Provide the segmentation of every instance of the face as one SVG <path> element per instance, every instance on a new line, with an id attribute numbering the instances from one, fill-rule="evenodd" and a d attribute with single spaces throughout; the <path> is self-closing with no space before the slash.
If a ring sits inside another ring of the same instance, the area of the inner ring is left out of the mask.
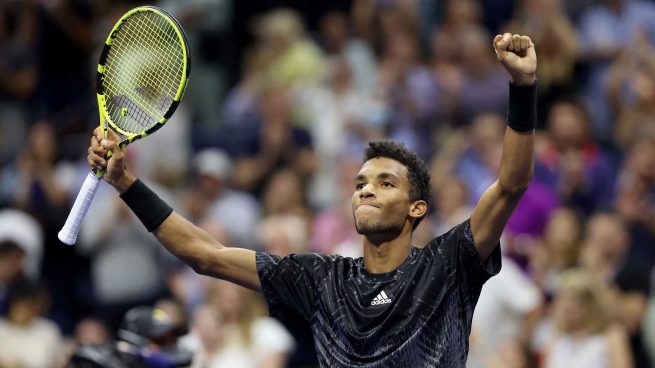
<path id="1" fill-rule="evenodd" d="M 568 251 L 570 247 L 578 246 L 581 231 L 579 222 L 574 212 L 568 209 L 562 209 L 554 212 L 550 218 L 547 224 L 544 235 L 547 245 L 552 252 L 563 253 Z"/>
<path id="2" fill-rule="evenodd" d="M 407 168 L 396 160 L 380 157 L 369 160 L 363 164 L 354 181 L 355 190 L 352 199 L 352 210 L 357 232 L 363 235 L 397 232 L 401 231 L 405 225 L 412 206 L 409 196 L 410 186 Z"/>
<path id="3" fill-rule="evenodd" d="M 584 143 L 586 131 L 586 123 L 582 114 L 578 108 L 571 104 L 567 103 L 561 103 L 554 106 L 551 111 L 549 117 L 548 128 L 555 141 L 559 143 L 563 147 L 578 147 Z"/>
<path id="4" fill-rule="evenodd" d="M 219 311 L 212 307 L 206 305 L 201 307 L 195 312 L 192 324 L 192 328 L 198 335 L 205 349 L 212 350 L 223 341 L 223 321 Z"/>
<path id="5" fill-rule="evenodd" d="M 581 296 L 572 291 L 563 291 L 556 298 L 554 307 L 558 309 L 557 317 L 561 326 L 567 331 L 574 331 L 584 328 L 586 311 L 585 303 Z"/>
<path id="6" fill-rule="evenodd" d="M 96 320 L 92 319 L 85 319 L 78 323 L 75 329 L 75 335 L 79 344 L 89 345 L 87 344 L 99 344 L 107 342 L 109 339 L 109 334 L 106 327 L 100 322 Z"/>
<path id="7" fill-rule="evenodd" d="M 618 217 L 610 215 L 601 214 L 593 217 L 588 221 L 585 237 L 585 242 L 587 246 L 602 254 L 606 257 L 619 257 L 625 253 L 629 244 L 629 240 L 625 228 L 620 221 Z"/>

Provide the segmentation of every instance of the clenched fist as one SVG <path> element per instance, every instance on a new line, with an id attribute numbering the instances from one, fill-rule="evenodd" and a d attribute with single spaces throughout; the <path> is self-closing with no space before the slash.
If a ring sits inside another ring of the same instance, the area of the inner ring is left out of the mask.
<path id="1" fill-rule="evenodd" d="M 510 74 L 512 83 L 519 85 L 532 85 L 536 80 L 537 59 L 534 45 L 529 37 L 515 34 L 506 33 L 502 35 L 496 35 L 493 41 L 493 45 L 497 58 L 508 72 Z"/>

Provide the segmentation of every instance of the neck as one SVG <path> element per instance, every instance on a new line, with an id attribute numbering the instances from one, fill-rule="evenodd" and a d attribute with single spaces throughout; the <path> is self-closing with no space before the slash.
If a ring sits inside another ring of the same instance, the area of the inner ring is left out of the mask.
<path id="1" fill-rule="evenodd" d="M 401 233 L 392 235 L 384 234 L 365 235 L 363 247 L 364 249 L 364 263 L 369 273 L 384 273 L 396 270 L 405 260 L 409 254 L 411 237 L 411 229 L 407 232 L 404 228 Z"/>

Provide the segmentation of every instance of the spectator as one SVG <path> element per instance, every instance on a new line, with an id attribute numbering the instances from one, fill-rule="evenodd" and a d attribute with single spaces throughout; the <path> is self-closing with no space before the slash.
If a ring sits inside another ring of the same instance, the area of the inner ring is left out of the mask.
<path id="1" fill-rule="evenodd" d="M 323 62 L 320 49 L 306 37 L 304 27 L 301 19 L 295 11 L 288 9 L 277 9 L 261 17 L 261 21 L 256 25 L 255 32 L 258 38 L 257 52 L 261 53 L 261 57 L 266 60 L 267 66 L 265 71 L 270 81 L 276 86 L 289 87 L 314 83 L 321 79 L 323 67 Z"/>
<path id="2" fill-rule="evenodd" d="M 604 85 L 609 67 L 619 54 L 623 47 L 637 41 L 639 32 L 645 32 L 649 43 L 655 43 L 655 24 L 652 20 L 655 16 L 655 6 L 650 2 L 639 0 L 603 0 L 587 9 L 583 14 L 578 25 L 580 44 L 580 58 L 588 67 L 584 84 L 581 89 L 589 113 L 592 130 L 596 138 L 602 142 L 609 141 L 612 133 L 612 114 L 605 93 Z"/>
<path id="3" fill-rule="evenodd" d="M 235 159 L 234 185 L 237 187 L 257 195 L 261 194 L 264 185 L 275 170 L 288 165 L 306 180 L 313 174 L 316 166 L 316 159 L 311 138 L 306 129 L 294 125 L 291 108 L 290 91 L 286 89 L 272 88 L 264 91 L 259 100 L 260 118 L 257 137 L 246 145 L 243 152 Z"/>
<path id="4" fill-rule="evenodd" d="M 482 10 L 479 2 L 468 0 L 452 0 L 444 2 L 444 9 L 443 20 L 432 32 L 431 45 L 431 67 L 441 91 L 441 114 L 449 123 L 458 122 L 458 98 L 464 82 L 464 71 L 461 64 L 459 40 L 461 36 L 460 32 L 469 27 L 475 27 L 481 25 L 482 15 Z"/>
<path id="5" fill-rule="evenodd" d="M 72 330 L 76 311 L 88 308 L 89 296 L 82 294 L 81 289 L 70 288 L 70 285 L 81 285 L 84 281 L 80 279 L 89 262 L 79 256 L 74 248 L 61 246 L 56 234 L 61 228 L 68 214 L 70 196 L 63 183 L 63 178 L 67 166 L 58 160 L 59 144 L 53 123 L 49 121 L 39 121 L 31 127 L 27 141 L 21 153 L 14 163 L 3 168 L 1 178 L 3 191 L 7 196 L 4 202 L 33 216 L 39 223 L 43 231 L 43 254 L 42 275 L 50 290 L 59 291 L 52 294 L 52 317 L 66 334 Z M 63 274 L 62 269 L 69 270 Z"/>
<path id="6" fill-rule="evenodd" d="M 627 334 L 623 326 L 612 322 L 612 313 L 607 300 L 609 292 L 600 279 L 596 278 L 594 274 L 580 269 L 573 269 L 564 273 L 559 281 L 552 312 L 551 320 L 544 323 L 535 336 L 535 343 L 544 367 L 550 368 L 563 367 L 592 368 L 626 368 L 633 367 L 633 360 L 629 347 Z"/>
<path id="7" fill-rule="evenodd" d="M 549 113 L 547 126 L 549 134 L 543 147 L 538 150 L 535 165 L 535 180 L 541 182 L 558 194 L 563 204 L 568 206 L 587 215 L 598 209 L 605 209 L 609 207 L 614 197 L 614 185 L 616 170 L 608 154 L 599 146 L 595 143 L 590 134 L 588 122 L 585 112 L 580 105 L 570 102 L 562 101 L 553 105 Z"/>
<path id="8" fill-rule="evenodd" d="M 562 273 L 569 269 L 574 268 L 580 265 L 580 253 L 582 245 L 582 221 L 576 213 L 569 208 L 559 208 L 552 213 L 547 222 L 542 241 L 531 249 L 530 258 L 530 272 L 533 280 L 548 298 L 553 297 L 558 279 Z"/>
<path id="9" fill-rule="evenodd" d="M 502 148 L 503 136 L 505 125 L 500 116 L 495 114 L 482 114 L 475 117 L 470 126 L 465 132 L 466 137 L 458 137 L 459 144 L 451 154 L 456 163 L 453 169 L 455 174 L 464 180 L 468 189 L 468 203 L 472 205 L 478 202 L 485 189 L 496 179 Z M 438 181 L 435 186 L 441 186 Z"/>
<path id="10" fill-rule="evenodd" d="M 49 298 L 47 289 L 39 283 L 31 281 L 23 281 L 13 286 L 9 298 L 9 308 L 5 318 L 0 318 L 0 366 L 32 368 L 43 368 L 54 367 L 58 360 L 62 343 L 59 327 L 51 321 L 43 317 L 49 310 Z"/>
<path id="11" fill-rule="evenodd" d="M 449 229 L 467 219 L 472 210 L 469 204 L 466 185 L 463 180 L 455 176 L 452 176 L 439 180 L 440 185 L 433 185 L 432 189 L 435 194 L 435 201 L 436 207 L 433 221 L 433 228 L 431 232 L 431 239 L 437 234 L 442 234 Z"/>
<path id="12" fill-rule="evenodd" d="M 592 216 L 587 223 L 581 258 L 581 264 L 611 286 L 612 302 L 616 304 L 617 319 L 623 325 L 629 336 L 636 367 L 649 366 L 648 357 L 644 349 L 640 328 L 647 308 L 647 300 L 650 290 L 649 270 L 640 260 L 629 257 L 630 238 L 625 223 L 618 215 L 610 213 L 597 213 Z"/>
<path id="13" fill-rule="evenodd" d="M 109 344 L 111 334 L 107 326 L 99 319 L 92 317 L 85 317 L 78 322 L 75 327 L 73 336 L 64 342 L 63 351 L 60 355 L 61 363 L 58 367 L 68 367 L 68 363 L 75 353 L 76 350 L 83 346 L 96 346 Z"/>
<path id="14" fill-rule="evenodd" d="M 655 266 L 655 223 L 655 136 L 643 136 L 634 140 L 628 150 L 626 159 L 618 180 L 617 189 L 616 210 L 627 222 L 627 226 L 629 226 L 632 245 L 630 249 L 630 258 L 639 259 L 649 268 Z"/>
<path id="15" fill-rule="evenodd" d="M 347 14 L 336 11 L 330 11 L 321 18 L 319 30 L 320 30 L 320 43 L 327 56 L 333 59 L 342 59 L 346 64 L 345 68 L 351 72 L 352 76 L 352 83 L 356 92 L 362 94 L 367 95 L 371 93 L 374 87 L 376 62 L 374 53 L 369 44 L 360 39 L 353 37 Z"/>
<path id="16" fill-rule="evenodd" d="M 209 291 L 209 304 L 199 309 L 194 318 L 194 339 L 201 339 L 189 342 L 195 345 L 197 350 L 194 367 L 229 367 L 258 368 L 262 367 L 279 368 L 284 367 L 295 345 L 294 341 L 287 331 L 274 319 L 267 317 L 261 317 L 258 311 L 261 302 L 254 293 L 238 286 L 221 281 L 212 281 Z M 202 348 L 197 348 L 201 344 Z"/>
<path id="17" fill-rule="evenodd" d="M 337 176 L 332 174 L 337 168 L 339 156 L 359 154 L 368 141 L 384 138 L 384 133 L 390 112 L 384 98 L 379 91 L 365 93 L 357 89 L 352 71 L 346 59 L 334 58 L 328 66 L 327 78 L 322 84 L 313 89 L 307 90 L 301 98 L 303 114 L 308 115 L 309 128 L 318 158 L 318 169 L 312 180 L 310 189 L 312 203 L 319 208 L 323 208 L 337 199 Z"/>
<path id="18" fill-rule="evenodd" d="M 38 28 L 39 6 L 37 2 L 31 1 L 27 2 L 1 2 L 0 7 L 0 117 L 0 136 L 12 138 L 4 139 L 0 147 L 0 163 L 4 164 L 11 161 L 20 151 L 25 141 L 29 120 L 34 118 L 33 113 L 28 106 L 33 100 L 37 89 L 38 79 L 37 64 L 35 60 L 38 54 L 37 41 L 39 32 Z"/>
<path id="19" fill-rule="evenodd" d="M 646 136 L 655 137 L 655 104 L 652 103 L 655 99 L 655 49 L 644 32 L 639 32 L 634 44 L 623 50 L 619 56 L 609 69 L 606 84 L 606 91 L 610 103 L 616 115 L 616 125 L 614 129 L 616 140 L 624 148 L 628 148 L 635 139 Z"/>
<path id="20" fill-rule="evenodd" d="M 24 276 L 33 279 L 37 279 L 40 277 L 43 253 L 44 251 L 44 239 L 43 228 L 35 218 L 24 212 L 16 209 L 7 208 L 0 210 L 0 241 L 8 241 L 16 243 L 22 249 L 25 255 L 23 268 Z"/>
<path id="21" fill-rule="evenodd" d="M 154 246 L 152 237 L 129 213 L 126 205 L 106 191 L 99 191 L 94 199 L 94 203 L 89 212 L 89 218 L 102 217 L 103 221 L 87 221 L 81 230 L 77 250 L 91 258 L 91 279 L 95 312 L 103 317 L 112 330 L 117 329 L 127 311 L 139 305 L 151 305 L 165 293 L 165 280 L 163 250 Z M 102 211 L 101 217 L 96 211 Z M 159 193 L 167 193 L 164 189 Z"/>
<path id="22" fill-rule="evenodd" d="M 220 367 L 216 364 L 214 364 L 214 360 L 220 359 L 221 349 L 224 343 L 225 337 L 223 320 L 219 312 L 215 307 L 208 305 L 201 305 L 194 313 L 191 324 L 191 330 L 190 334 L 183 338 L 182 343 L 189 346 L 195 350 L 191 368 L 205 368 Z"/>
<path id="23" fill-rule="evenodd" d="M 528 341 L 533 331 L 534 324 L 539 315 L 541 303 L 541 295 L 537 287 L 522 271 L 518 265 L 508 258 L 503 258 L 503 267 L 499 274 L 484 285 L 473 316 L 471 338 L 471 345 L 467 367 L 494 367 L 490 362 L 497 358 L 493 357 L 498 350 L 505 346 Z"/>
<path id="24" fill-rule="evenodd" d="M 8 308 L 8 292 L 13 284 L 23 276 L 25 254 L 25 250 L 13 241 L 8 240 L 0 241 L 0 316 L 4 315 Z"/>
<path id="25" fill-rule="evenodd" d="M 228 238 L 237 244 L 251 244 L 253 240 L 252 233 L 260 215 L 259 203 L 249 194 L 232 188 L 231 181 L 233 174 L 233 160 L 224 152 L 217 149 L 206 149 L 196 154 L 191 161 L 191 188 L 185 192 L 183 198 L 188 214 L 192 220 L 199 222 L 214 222 L 226 230 Z"/>
<path id="26" fill-rule="evenodd" d="M 306 222 L 301 217 L 291 214 L 279 214 L 267 217 L 260 223 L 257 229 L 257 236 L 264 249 L 272 254 L 283 256 L 294 253 L 303 253 L 307 247 L 308 227 Z"/>
<path id="27" fill-rule="evenodd" d="M 441 96 L 438 84 L 431 72 L 421 61 L 418 40 L 409 33 L 395 33 L 385 40 L 382 58 L 378 68 L 378 88 L 385 93 L 391 113 L 389 124 L 389 138 L 406 144 L 408 148 L 412 149 L 425 159 L 432 155 L 432 132 L 436 127 L 441 107 Z"/>
<path id="28" fill-rule="evenodd" d="M 457 103 L 456 122 L 458 126 L 471 124 L 477 116 L 483 113 L 492 113 L 502 116 L 506 113 L 508 100 L 506 94 L 496 92 L 503 90 L 508 85 L 508 78 L 506 73 L 487 50 L 491 37 L 485 29 L 478 25 L 470 25 L 461 30 L 457 36 L 459 61 L 463 71 L 463 79 L 462 86 L 457 96 Z"/>
<path id="29" fill-rule="evenodd" d="M 124 316 L 118 335 L 119 341 L 112 341 L 105 344 L 95 345 L 82 345 L 75 352 L 69 364 L 71 368 L 99 367 L 103 368 L 126 367 L 188 367 L 192 359 L 192 353 L 179 346 L 178 338 L 188 332 L 185 326 L 176 325 L 164 311 L 154 308 L 142 306 L 130 309 Z"/>
<path id="30" fill-rule="evenodd" d="M 290 169 L 283 168 L 274 172 L 265 187 L 261 199 L 264 216 L 291 214 L 310 220 L 311 218 L 311 213 L 306 204 L 307 201 L 304 186 L 301 178 L 297 173 Z"/>

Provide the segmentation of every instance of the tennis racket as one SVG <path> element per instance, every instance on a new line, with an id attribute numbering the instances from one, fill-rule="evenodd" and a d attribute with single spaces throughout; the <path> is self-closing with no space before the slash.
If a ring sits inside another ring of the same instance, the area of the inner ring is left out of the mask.
<path id="1" fill-rule="evenodd" d="M 162 9 L 151 6 L 143 6 L 132 9 L 123 15 L 113 28 L 107 38 L 101 54 L 97 70 L 97 97 L 100 119 L 100 128 L 103 133 L 103 138 L 107 136 L 107 130 L 110 126 L 121 138 L 120 146 L 124 147 L 155 132 L 165 124 L 175 111 L 185 91 L 190 72 L 190 61 L 188 45 L 183 29 L 173 17 Z M 57 237 L 64 243 L 70 245 L 75 243 L 81 225 L 97 190 L 104 170 L 93 170 L 86 178 L 63 227 Z"/>

